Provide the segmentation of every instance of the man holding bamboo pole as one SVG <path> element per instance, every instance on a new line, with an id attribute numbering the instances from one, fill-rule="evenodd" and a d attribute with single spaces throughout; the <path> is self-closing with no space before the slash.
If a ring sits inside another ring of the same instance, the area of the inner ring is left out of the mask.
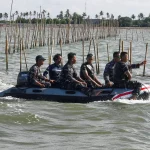
<path id="1" fill-rule="evenodd" d="M 113 60 L 106 64 L 103 75 L 105 82 L 106 86 L 111 87 L 112 87 L 114 83 L 113 82 L 113 72 L 115 64 L 120 61 L 120 52 L 117 51 L 113 53 Z M 140 66 L 146 64 L 146 61 L 143 61 L 143 62 L 136 64 L 132 64 L 128 65 L 129 70 L 133 69 L 140 68 Z"/>
<path id="2" fill-rule="evenodd" d="M 126 64 L 128 60 L 128 53 L 126 52 L 121 52 L 120 57 L 121 57 L 121 61 L 117 62 L 114 67 L 113 74 L 114 86 L 118 88 L 129 88 L 133 89 L 132 96 L 130 99 L 136 100 L 140 93 L 141 83 L 140 83 L 136 81 L 131 81 L 132 77 L 132 75 L 129 68 L 127 64 Z M 145 62 L 147 61 L 145 61 L 140 64 L 139 65 L 139 66 L 147 63 Z"/>

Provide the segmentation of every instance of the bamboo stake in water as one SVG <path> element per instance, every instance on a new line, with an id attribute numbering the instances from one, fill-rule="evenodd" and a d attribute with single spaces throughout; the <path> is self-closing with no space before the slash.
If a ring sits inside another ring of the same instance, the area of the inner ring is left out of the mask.
<path id="1" fill-rule="evenodd" d="M 26 68 L 27 72 L 28 70 L 27 61 L 26 57 L 26 53 L 25 52 L 23 40 L 22 41 L 22 49 L 24 56 Z"/>
<path id="2" fill-rule="evenodd" d="M 99 51 L 98 42 L 96 43 L 97 49 L 97 74 L 100 74 L 100 70 L 99 57 Z"/>
<path id="3" fill-rule="evenodd" d="M 132 40 L 130 43 L 130 55 L 129 53 L 130 57 L 130 66 L 132 63 Z"/>
<path id="4" fill-rule="evenodd" d="M 5 48 L 6 61 L 6 71 L 8 71 L 8 38 L 6 34 L 6 40 L 5 45 L 6 43 Z"/>
<path id="5" fill-rule="evenodd" d="M 63 54 L 62 45 L 62 41 L 60 37 L 60 45 L 61 55 L 63 59 Z M 61 61 L 61 66 L 63 66 L 63 61 Z"/>
<path id="6" fill-rule="evenodd" d="M 122 40 L 122 53 L 124 50 L 124 42 Z"/>
<path id="7" fill-rule="evenodd" d="M 121 39 L 119 39 L 119 53 L 121 50 Z"/>
<path id="8" fill-rule="evenodd" d="M 85 54 L 84 50 L 85 52 L 84 47 L 84 39 L 82 39 L 82 49 L 83 61 L 84 64 L 84 52 Z"/>
<path id="9" fill-rule="evenodd" d="M 109 46 L 107 42 L 107 50 L 108 62 L 110 61 L 109 54 Z"/>
<path id="10" fill-rule="evenodd" d="M 22 69 L 22 38 L 20 41 L 20 73 Z"/>
<path id="11" fill-rule="evenodd" d="M 49 66 L 51 63 L 51 58 L 50 55 L 51 57 L 50 52 L 50 38 L 48 36 L 48 54 Z"/>
<path id="12" fill-rule="evenodd" d="M 147 42 L 146 47 L 145 58 L 145 62 L 147 60 L 147 56 L 148 48 L 148 44 Z M 146 64 L 144 64 L 143 72 L 143 76 L 145 76 L 145 74 Z"/>
<path id="13" fill-rule="evenodd" d="M 52 64 L 52 57 L 54 44 L 54 40 L 55 39 L 51 38 L 51 43 L 52 43 L 51 47 L 50 60 L 50 64 Z"/>
<path id="14" fill-rule="evenodd" d="M 92 40 L 90 40 L 89 51 L 88 53 L 90 53 L 91 49 L 91 46 Z"/>
<path id="15" fill-rule="evenodd" d="M 97 56 L 95 45 L 95 40 L 93 39 L 94 52 L 95 58 L 96 68 L 96 72 L 98 75 L 98 69 L 97 62 L 97 58 L 96 54 Z"/>

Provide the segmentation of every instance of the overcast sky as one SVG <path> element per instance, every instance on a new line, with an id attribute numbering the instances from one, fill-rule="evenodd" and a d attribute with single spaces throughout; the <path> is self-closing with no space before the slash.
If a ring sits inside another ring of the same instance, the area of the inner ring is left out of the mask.
<path id="1" fill-rule="evenodd" d="M 71 13 L 76 12 L 82 14 L 85 10 L 85 1 L 87 5 L 87 14 L 90 15 L 91 18 L 95 18 L 95 14 L 100 14 L 98 13 L 102 10 L 104 13 L 105 15 L 108 11 L 110 14 L 114 14 L 115 18 L 119 16 L 117 15 L 125 16 L 129 16 L 129 17 L 133 14 L 137 15 L 142 12 L 143 13 L 145 17 L 149 15 L 150 11 L 150 0 L 13 0 L 13 2 L 14 1 L 13 9 L 14 13 L 15 11 L 22 12 L 36 11 L 40 11 L 40 6 L 51 14 L 51 17 L 55 17 L 61 10 L 65 12 L 67 8 L 68 9 L 69 9 Z M 10 12 L 11 2 L 12 0 L 4 0 L 0 0 L 1 1 L 0 6 L 0 12 L 2 13 L 6 12 L 8 13 Z"/>

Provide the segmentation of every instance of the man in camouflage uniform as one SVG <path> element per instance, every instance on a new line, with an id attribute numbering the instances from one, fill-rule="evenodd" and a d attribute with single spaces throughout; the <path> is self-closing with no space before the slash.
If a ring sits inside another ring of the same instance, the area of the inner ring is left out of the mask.
<path id="1" fill-rule="evenodd" d="M 113 79 L 114 81 L 113 76 L 113 72 L 115 64 L 120 61 L 120 52 L 114 52 L 113 55 L 113 60 L 106 64 L 103 75 L 105 82 L 105 84 L 109 87 L 113 86 L 114 83 L 112 82 L 114 82 Z M 128 65 L 129 70 L 139 68 L 141 68 L 139 67 L 147 62 L 145 61 L 142 62 L 137 64 L 134 64 Z"/>
<path id="2" fill-rule="evenodd" d="M 101 87 L 102 87 L 102 85 L 95 75 L 94 66 L 92 64 L 93 60 L 93 56 L 92 54 L 88 54 L 87 57 L 87 62 L 86 62 L 81 65 L 80 72 L 80 77 L 87 83 L 88 87 L 94 88 Z"/>
<path id="3" fill-rule="evenodd" d="M 52 80 L 50 80 L 43 76 L 42 75 L 40 69 L 40 68 L 43 64 L 46 59 L 42 56 L 40 55 L 39 54 L 36 58 L 36 64 L 33 65 L 30 69 L 28 75 L 28 81 L 29 85 L 35 87 L 46 88 L 50 87 L 52 82 L 54 81 Z"/>
<path id="4" fill-rule="evenodd" d="M 74 69 L 74 65 L 76 62 L 76 54 L 74 53 L 69 53 L 68 56 L 68 61 L 63 68 L 62 71 L 60 78 L 61 89 L 62 88 L 69 90 L 78 90 L 89 96 L 92 94 L 92 90 L 89 88 L 87 88 L 87 85 L 84 80 L 83 80 L 78 76 L 75 67 Z"/>
<path id="5" fill-rule="evenodd" d="M 121 56 L 121 61 L 117 62 L 114 67 L 113 74 L 113 76 L 114 86 L 118 88 L 130 88 L 132 89 L 133 87 L 132 97 L 129 99 L 137 99 L 138 95 L 139 97 L 141 87 L 142 87 L 141 83 L 140 83 L 136 81 L 132 81 L 131 78 L 132 80 L 132 75 L 130 71 L 129 67 L 126 63 L 128 60 L 128 53 L 126 52 L 121 52 L 120 58 Z M 146 61 L 143 61 L 140 65 L 146 64 Z"/>
<path id="6" fill-rule="evenodd" d="M 74 65 L 76 62 L 76 54 L 74 53 L 69 53 L 68 56 L 68 61 L 65 65 L 62 70 L 61 77 L 60 76 L 61 87 L 65 88 L 66 89 L 77 89 L 81 87 L 85 87 L 86 85 L 86 83 L 78 76 L 75 67 L 74 69 Z"/>

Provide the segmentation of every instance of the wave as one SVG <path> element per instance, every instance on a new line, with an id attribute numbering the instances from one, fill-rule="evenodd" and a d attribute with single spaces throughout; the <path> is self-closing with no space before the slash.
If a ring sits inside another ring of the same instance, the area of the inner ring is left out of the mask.
<path id="1" fill-rule="evenodd" d="M 4 83 L 3 80 L 0 79 L 0 92 L 9 88 L 13 87 L 13 85 Z"/>
<path id="2" fill-rule="evenodd" d="M 150 99 L 148 100 L 133 100 L 123 99 L 119 99 L 113 102 L 117 103 L 130 104 L 150 104 Z"/>

